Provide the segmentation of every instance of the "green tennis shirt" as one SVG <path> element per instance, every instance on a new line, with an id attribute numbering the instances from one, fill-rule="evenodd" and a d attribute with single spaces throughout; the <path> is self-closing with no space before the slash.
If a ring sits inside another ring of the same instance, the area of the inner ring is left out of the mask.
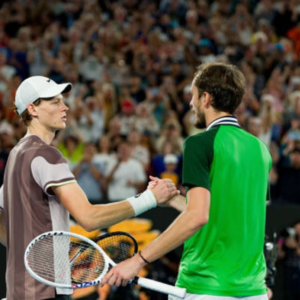
<path id="1" fill-rule="evenodd" d="M 248 296 L 266 294 L 265 279 L 266 269 L 263 251 L 265 230 L 266 198 L 268 187 L 268 175 L 272 164 L 272 160 L 266 145 L 257 138 L 239 127 L 236 117 L 230 116 L 220 118 L 211 123 L 205 132 L 188 137 L 184 143 L 183 162 L 183 184 L 188 190 L 194 187 L 202 187 L 208 189 L 211 194 L 211 203 L 208 223 L 185 242 L 177 282 L 177 286 L 186 288 L 188 293 L 203 294 L 222 296 Z"/>

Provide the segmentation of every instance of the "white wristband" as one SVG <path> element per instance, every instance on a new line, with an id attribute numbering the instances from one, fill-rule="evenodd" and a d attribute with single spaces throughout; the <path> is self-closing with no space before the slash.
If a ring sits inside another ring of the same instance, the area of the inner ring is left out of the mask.
<path id="1" fill-rule="evenodd" d="M 146 191 L 133 197 L 127 199 L 132 206 L 134 210 L 136 216 L 140 214 L 157 206 L 157 202 L 154 195 L 151 190 L 146 190 Z"/>

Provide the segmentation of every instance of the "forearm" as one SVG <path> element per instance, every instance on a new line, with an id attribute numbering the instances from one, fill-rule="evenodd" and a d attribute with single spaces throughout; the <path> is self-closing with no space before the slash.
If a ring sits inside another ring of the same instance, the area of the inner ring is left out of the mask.
<path id="1" fill-rule="evenodd" d="M 128 201 L 119 201 L 121 202 L 107 204 L 103 205 L 92 205 L 91 209 L 88 213 L 85 222 L 88 226 L 88 228 L 92 231 L 97 229 L 106 228 L 117 223 L 134 216 L 134 211 L 131 205 Z"/>
<path id="2" fill-rule="evenodd" d="M 114 224 L 144 212 L 157 206 L 157 201 L 161 201 L 161 198 L 166 199 L 169 197 L 173 196 L 176 191 L 177 190 L 169 191 L 168 184 L 163 181 L 157 191 L 146 191 L 137 197 L 134 196 L 128 199 L 114 203 L 106 204 L 92 205 L 88 200 L 82 189 L 81 189 L 77 183 L 72 183 L 57 187 L 53 187 L 53 191 L 60 200 L 64 206 L 74 218 L 85 230 L 90 231 L 101 228 L 106 228 Z"/>
<path id="3" fill-rule="evenodd" d="M 141 194 L 129 198 L 124 201 L 108 204 L 92 205 L 88 200 L 85 194 L 78 184 L 75 182 L 59 186 L 52 186 L 53 191 L 64 206 L 74 218 L 85 230 L 90 231 L 101 228 L 105 228 L 121 221 L 140 214 L 157 206 L 157 204 L 165 201 L 177 193 L 176 187 L 168 182 L 167 180 L 161 180 L 158 185 L 151 190 L 147 190 Z"/>
<path id="4" fill-rule="evenodd" d="M 90 231 L 101 228 L 106 228 L 125 219 L 129 218 L 133 216 L 135 212 L 131 205 L 128 201 L 124 201 L 108 204 L 93 205 L 89 202 L 84 193 L 77 183 L 69 184 L 63 187 L 52 188 L 62 203 L 74 218 L 85 230 Z"/>
<path id="5" fill-rule="evenodd" d="M 174 208 L 180 212 L 182 212 L 186 209 L 187 205 L 186 202 L 186 198 L 184 196 L 180 195 L 177 195 L 173 197 L 168 201 L 169 206 L 173 207 Z"/>
<path id="6" fill-rule="evenodd" d="M 188 199 L 188 204 L 184 210 L 176 219 L 166 231 L 162 233 L 159 237 L 147 245 L 143 250 L 143 254 L 148 261 L 152 262 L 160 257 L 176 248 L 184 242 L 203 227 L 207 223 L 209 218 L 210 200 L 210 193 L 207 189 L 198 187 L 192 189 L 188 191 L 187 195 Z M 182 202 L 182 196 L 177 199 Z"/>
<path id="7" fill-rule="evenodd" d="M 5 246 L 6 246 L 6 230 L 5 225 L 4 212 L 2 211 L 0 211 L 0 243 Z"/>
<path id="8" fill-rule="evenodd" d="M 197 222 L 191 221 L 195 218 L 190 213 L 185 211 L 179 215 L 175 221 L 171 224 L 167 230 L 162 233 L 159 237 L 151 242 L 145 247 L 144 247 L 142 251 L 143 255 L 148 261 L 153 262 L 167 253 L 175 249 L 179 246 L 183 244 L 186 240 L 198 231 L 205 224 L 200 224 Z"/>

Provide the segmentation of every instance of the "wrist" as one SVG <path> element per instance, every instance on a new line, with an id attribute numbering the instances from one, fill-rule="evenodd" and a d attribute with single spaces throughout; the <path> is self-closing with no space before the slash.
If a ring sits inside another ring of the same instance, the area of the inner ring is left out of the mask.
<path id="1" fill-rule="evenodd" d="M 144 256 L 141 251 L 141 249 L 138 253 L 138 255 L 143 262 L 144 265 L 149 264 L 151 263 L 144 257 Z"/>
<path id="2" fill-rule="evenodd" d="M 150 190 L 146 190 L 146 191 L 133 197 L 127 199 L 131 205 L 133 209 L 135 214 L 134 215 L 136 216 L 142 214 L 142 213 L 151 209 L 157 206 L 157 202 L 155 197 L 152 191 Z"/>
<path id="3" fill-rule="evenodd" d="M 138 252 L 130 259 L 133 261 L 132 268 L 135 269 L 140 270 L 146 266 L 148 264 L 144 262 L 144 261 L 140 256 Z"/>

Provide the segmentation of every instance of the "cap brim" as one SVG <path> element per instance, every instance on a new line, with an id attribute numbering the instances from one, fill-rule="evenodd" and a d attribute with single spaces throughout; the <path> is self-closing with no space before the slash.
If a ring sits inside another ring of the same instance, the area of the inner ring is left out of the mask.
<path id="1" fill-rule="evenodd" d="M 60 94 L 66 93 L 70 91 L 72 88 L 72 84 L 70 83 L 65 83 L 63 84 L 57 84 L 56 87 L 52 87 L 40 94 L 40 98 L 52 98 Z"/>

